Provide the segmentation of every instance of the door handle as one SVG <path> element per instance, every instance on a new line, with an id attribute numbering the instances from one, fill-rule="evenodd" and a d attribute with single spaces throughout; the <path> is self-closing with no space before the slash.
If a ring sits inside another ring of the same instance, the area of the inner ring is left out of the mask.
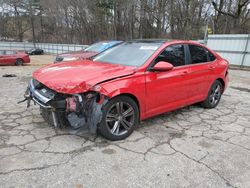
<path id="1" fill-rule="evenodd" d="M 188 74 L 188 71 L 184 71 L 180 74 L 183 76 Z"/>
<path id="2" fill-rule="evenodd" d="M 215 66 L 211 65 L 209 67 L 210 71 L 211 70 L 215 69 Z"/>

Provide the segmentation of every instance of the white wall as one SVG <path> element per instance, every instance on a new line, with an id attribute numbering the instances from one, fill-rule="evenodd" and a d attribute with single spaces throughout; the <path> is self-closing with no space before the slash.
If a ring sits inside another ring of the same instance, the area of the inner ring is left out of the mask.
<path id="1" fill-rule="evenodd" d="M 232 65 L 237 65 L 250 66 L 250 34 L 228 34 L 224 35 L 209 35 L 208 38 L 207 46 L 218 53 L 219 54 L 224 58 L 228 60 Z"/>

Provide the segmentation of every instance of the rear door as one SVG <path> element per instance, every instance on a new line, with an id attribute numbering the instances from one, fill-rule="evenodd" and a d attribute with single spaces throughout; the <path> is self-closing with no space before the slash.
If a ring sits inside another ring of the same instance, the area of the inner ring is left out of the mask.
<path id="1" fill-rule="evenodd" d="M 189 75 L 188 73 L 187 78 L 189 81 L 188 94 L 189 102 L 190 104 L 196 102 L 198 102 L 205 99 L 207 95 L 208 87 L 209 89 L 210 85 L 214 78 L 214 69 L 216 65 L 216 60 L 214 55 L 212 54 L 205 48 L 201 46 L 192 44 L 188 44 L 189 56 Z"/>
<path id="2" fill-rule="evenodd" d="M 187 66 L 185 66 L 185 58 L 186 60 L 185 51 L 185 46 L 182 44 L 172 45 L 167 47 L 163 52 L 159 54 L 154 63 L 155 64 L 160 61 L 164 61 L 172 64 L 174 67 L 172 70 L 164 72 L 151 72 L 149 71 L 145 73 L 146 89 L 146 99 L 147 97 L 146 106 L 147 117 L 151 116 L 175 109 L 180 107 L 185 106 L 187 97 L 187 91 L 188 81 L 186 77 L 188 70 Z"/>

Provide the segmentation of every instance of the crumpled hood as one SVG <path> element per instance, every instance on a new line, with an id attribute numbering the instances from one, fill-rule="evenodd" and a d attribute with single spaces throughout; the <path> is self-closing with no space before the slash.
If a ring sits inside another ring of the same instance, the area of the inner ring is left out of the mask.
<path id="1" fill-rule="evenodd" d="M 91 57 L 97 54 L 97 52 L 85 51 L 75 51 L 77 52 L 64 53 L 57 56 L 60 57 L 80 57 L 82 59 L 86 59 Z"/>
<path id="2" fill-rule="evenodd" d="M 136 67 L 118 65 L 114 64 L 95 62 L 88 60 L 79 62 L 79 61 L 74 62 L 70 62 L 59 64 L 55 64 L 43 67 L 37 70 L 33 73 L 33 77 L 40 82 L 49 88 L 56 91 L 60 93 L 70 94 L 74 94 L 86 92 L 92 87 L 97 84 L 101 82 L 115 78 L 129 75 L 135 73 Z"/>

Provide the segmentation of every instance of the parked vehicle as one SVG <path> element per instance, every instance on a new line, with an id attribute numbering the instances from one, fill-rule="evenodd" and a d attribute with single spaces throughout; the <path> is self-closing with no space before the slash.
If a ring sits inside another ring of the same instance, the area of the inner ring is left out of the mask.
<path id="1" fill-rule="evenodd" d="M 42 114 L 45 120 L 56 127 L 67 125 L 77 128 L 86 126 L 93 132 L 97 131 L 109 140 L 120 140 L 126 138 L 132 133 L 139 121 L 163 113 L 187 106 L 195 103 L 199 103 L 206 108 L 213 108 L 218 105 L 222 94 L 227 86 L 228 80 L 228 61 L 219 56 L 217 53 L 198 43 L 190 41 L 135 40 L 127 42 L 107 50 L 91 59 L 83 62 L 75 62 L 51 65 L 40 69 L 33 73 L 33 79 L 30 81 L 26 96 L 27 101 L 33 100 L 40 105 Z"/>
<path id="2" fill-rule="evenodd" d="M 28 54 L 31 55 L 43 55 L 44 54 L 44 50 L 43 50 L 39 48 L 33 48 L 25 52 Z"/>
<path id="3" fill-rule="evenodd" d="M 79 60 L 79 61 L 90 58 L 112 47 L 122 43 L 122 41 L 104 41 L 96 43 L 95 43 L 86 48 L 86 49 L 79 51 L 72 52 L 60 54 L 56 56 L 54 63 L 65 62 L 71 61 L 75 61 Z"/>
<path id="4" fill-rule="evenodd" d="M 22 51 L 5 50 L 0 50 L 0 65 L 15 65 L 19 66 L 24 64 L 25 63 L 30 63 L 30 60 L 29 55 Z"/>

